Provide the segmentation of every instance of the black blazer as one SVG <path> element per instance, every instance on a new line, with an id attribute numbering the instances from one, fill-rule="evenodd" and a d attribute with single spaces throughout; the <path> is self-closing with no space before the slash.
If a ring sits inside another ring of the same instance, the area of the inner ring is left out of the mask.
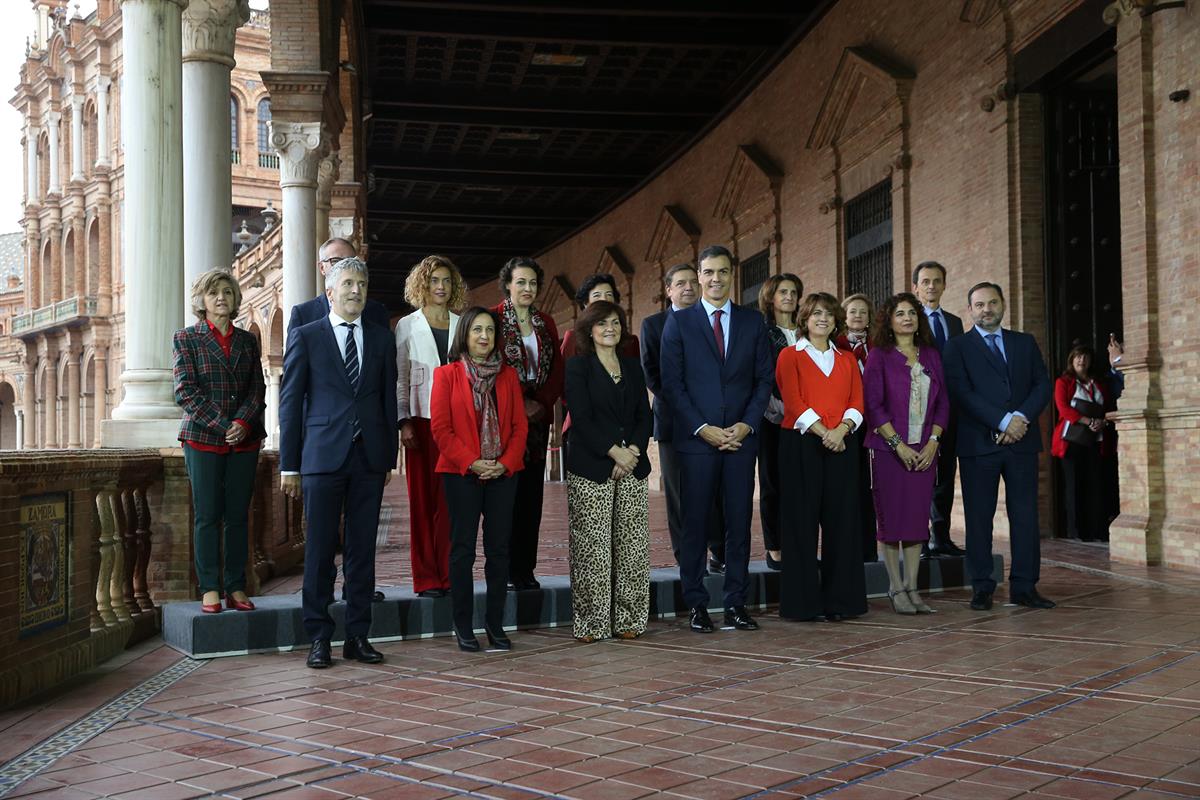
<path id="1" fill-rule="evenodd" d="M 640 479 L 646 478 L 651 470 L 646 450 L 651 433 L 651 417 L 645 386 L 638 359 L 628 356 L 619 356 L 623 378 L 620 384 L 615 383 L 595 355 L 571 357 L 566 363 L 566 396 L 572 415 L 571 433 L 566 448 L 566 467 L 571 473 L 598 483 L 609 481 L 614 463 L 606 453 L 615 444 L 636 445 L 642 454 L 632 475 Z"/>
<path id="2" fill-rule="evenodd" d="M 662 334 L 668 317 L 673 311 L 669 308 L 644 319 L 641 328 L 641 362 L 647 388 L 653 393 L 653 435 L 656 441 L 669 442 L 673 439 L 672 416 L 662 391 L 660 361 Z"/>

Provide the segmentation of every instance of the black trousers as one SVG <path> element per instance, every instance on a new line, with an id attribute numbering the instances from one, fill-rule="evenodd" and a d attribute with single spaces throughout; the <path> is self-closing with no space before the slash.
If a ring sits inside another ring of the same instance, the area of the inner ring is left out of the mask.
<path id="1" fill-rule="evenodd" d="M 769 551 L 781 550 L 780 537 L 781 515 L 780 502 L 779 453 L 780 426 L 763 418 L 760 426 L 758 460 L 759 501 L 760 519 L 765 549 Z"/>
<path id="2" fill-rule="evenodd" d="M 847 449 L 853 448 L 858 452 L 859 496 L 862 501 L 860 508 L 860 521 L 862 556 L 863 562 L 873 562 L 878 560 L 877 539 L 877 522 L 871 484 L 871 461 L 863 446 L 866 434 L 866 427 L 860 426 L 855 432 L 846 438 Z"/>
<path id="3" fill-rule="evenodd" d="M 1063 470 L 1065 495 L 1064 500 L 1068 537 L 1087 541 L 1108 540 L 1106 499 L 1103 492 L 1104 484 L 1103 462 L 1097 445 L 1082 446 L 1068 442 L 1066 455 L 1060 461 Z"/>
<path id="4" fill-rule="evenodd" d="M 956 454 L 956 427 L 953 416 L 941 438 L 936 465 L 936 479 L 930 513 L 930 527 L 933 546 L 938 546 L 951 541 L 950 536 L 951 515 L 955 496 L 955 480 L 958 460 Z"/>
<path id="5" fill-rule="evenodd" d="M 659 441 L 660 469 L 667 506 L 668 529 L 676 564 L 680 564 L 681 544 L 683 540 L 684 518 L 681 490 L 681 469 L 679 456 L 671 442 Z M 725 528 L 724 517 L 719 490 L 714 495 L 709 513 L 707 531 L 707 543 L 709 550 L 718 561 L 725 562 L 724 532 Z"/>
<path id="6" fill-rule="evenodd" d="M 516 487 L 511 519 L 511 536 L 509 548 L 509 579 L 515 582 L 532 580 L 537 563 L 539 538 L 543 507 L 546 461 L 543 457 L 540 461 L 526 461 L 524 468 L 513 477 Z"/>
<path id="7" fill-rule="evenodd" d="M 1040 533 L 1038 521 L 1038 453 L 1016 452 L 1010 446 L 1004 446 L 996 452 L 977 456 L 964 456 L 961 460 L 968 574 L 976 591 L 994 592 L 996 584 L 992 576 L 992 548 L 993 522 L 998 501 L 999 482 L 1003 477 L 1006 493 L 1006 508 L 1010 531 L 1011 564 L 1010 569 L 1010 592 L 1017 595 L 1034 589 L 1040 577 Z"/>
<path id="8" fill-rule="evenodd" d="M 304 627 L 311 640 L 332 638 L 335 625 L 327 607 L 333 602 L 333 588 L 336 571 L 334 563 L 340 525 L 344 517 L 343 553 L 344 597 L 346 602 L 345 629 L 347 637 L 367 636 L 371 623 L 372 599 L 375 583 L 375 554 L 379 514 L 386 473 L 371 471 L 361 441 L 351 447 L 345 463 L 334 473 L 305 474 L 302 478 L 303 499 L 307 523 L 303 588 L 302 593 Z"/>
<path id="9" fill-rule="evenodd" d="M 850 436 L 844 452 L 835 453 L 825 448 L 818 436 L 783 429 L 780 442 L 780 472 L 782 485 L 795 488 L 795 495 L 782 505 L 782 534 L 783 568 L 781 577 L 780 616 L 787 619 L 810 620 L 823 614 L 860 615 L 867 612 L 865 580 L 862 562 L 860 508 L 870 500 L 859 496 L 859 461 L 862 455 Z M 817 560 L 818 534 L 820 538 L 820 565 Z"/>
<path id="10" fill-rule="evenodd" d="M 457 630 L 464 633 L 474 630 L 474 583 L 473 570 L 480 519 L 483 519 L 483 544 L 485 559 L 486 600 L 485 621 L 494 632 L 501 629 L 506 599 L 506 580 L 509 570 L 509 549 L 514 500 L 518 489 L 518 479 L 512 476 L 482 482 L 473 475 L 442 474 L 450 520 L 450 546 L 449 567 L 453 620 Z"/>

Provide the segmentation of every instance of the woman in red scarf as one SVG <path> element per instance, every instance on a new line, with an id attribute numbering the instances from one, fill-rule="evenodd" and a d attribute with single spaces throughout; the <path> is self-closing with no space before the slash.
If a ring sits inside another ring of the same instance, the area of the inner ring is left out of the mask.
<path id="1" fill-rule="evenodd" d="M 509 581 L 513 590 L 538 589 L 540 585 L 534 575 L 542 513 L 545 466 L 554 406 L 562 394 L 564 383 L 564 365 L 559 350 L 558 333 L 553 319 L 537 310 L 534 305 L 544 281 L 543 270 L 533 258 L 518 257 L 509 260 L 500 272 L 500 283 L 507 299 L 492 310 L 498 324 L 498 346 L 503 360 L 518 373 L 523 391 L 528 430 L 523 470 L 519 476 L 513 513 L 509 568 Z"/>
<path id="2" fill-rule="evenodd" d="M 459 648 L 475 652 L 481 648 L 474 634 L 474 584 L 473 571 L 479 522 L 482 514 L 486 585 L 485 632 L 492 647 L 511 650 L 511 642 L 502 630 L 513 506 L 517 488 L 517 475 L 522 471 L 527 429 L 520 382 L 515 371 L 503 362 L 496 347 L 496 317 L 485 308 L 468 308 L 459 321 L 447 364 L 435 369 L 431 397 L 431 431 L 440 453 L 436 469 L 442 476 L 451 521 L 450 580 L 454 625 Z"/>

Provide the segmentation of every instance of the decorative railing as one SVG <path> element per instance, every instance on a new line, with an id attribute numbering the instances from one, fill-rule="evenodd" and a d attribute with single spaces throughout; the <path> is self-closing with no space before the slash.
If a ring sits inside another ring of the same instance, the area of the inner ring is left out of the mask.
<path id="1" fill-rule="evenodd" d="M 11 331 L 14 335 L 37 330 L 81 317 L 95 316 L 98 312 L 98 297 L 89 295 L 72 297 L 37 309 L 29 313 L 13 317 Z"/>
<path id="2" fill-rule="evenodd" d="M 273 169 L 279 169 L 279 156 L 274 153 L 259 152 L 258 157 L 258 163 L 259 167 Z"/>
<path id="3" fill-rule="evenodd" d="M 240 150 L 234 148 L 231 152 L 231 164 L 236 165 L 241 165 L 241 155 Z"/>
<path id="4" fill-rule="evenodd" d="M 247 24 L 248 27 L 263 28 L 270 28 L 270 13 L 269 9 L 257 10 L 252 9 L 250 13 L 250 18 Z"/>

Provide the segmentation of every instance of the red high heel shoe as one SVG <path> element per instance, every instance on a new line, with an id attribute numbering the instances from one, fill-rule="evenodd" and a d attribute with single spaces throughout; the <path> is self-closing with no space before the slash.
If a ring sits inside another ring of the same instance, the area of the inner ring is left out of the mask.
<path id="1" fill-rule="evenodd" d="M 222 612 L 222 604 L 218 598 L 218 602 L 211 604 L 201 602 L 201 609 L 202 613 L 210 614 Z"/>
<path id="2" fill-rule="evenodd" d="M 227 595 L 225 601 L 226 607 L 232 610 L 243 611 L 251 611 L 256 609 L 255 605 L 248 599 L 244 601 L 240 601 L 236 599 L 231 595 Z"/>

